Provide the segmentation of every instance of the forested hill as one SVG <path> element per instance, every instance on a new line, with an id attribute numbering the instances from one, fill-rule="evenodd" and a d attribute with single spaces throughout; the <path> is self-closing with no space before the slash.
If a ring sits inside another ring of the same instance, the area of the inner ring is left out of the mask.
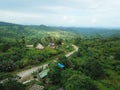
<path id="1" fill-rule="evenodd" d="M 0 22 L 0 38 L 6 39 L 10 39 L 19 38 L 23 36 L 25 36 L 27 40 L 28 39 L 35 38 L 39 38 L 47 36 L 53 36 L 57 38 L 72 38 L 76 36 L 76 34 L 70 31 L 62 30 L 58 28 L 46 26 L 44 25 L 22 25 L 10 23 Z"/>
<path id="2" fill-rule="evenodd" d="M 15 24 L 6 22 L 0 22 L 0 26 L 9 26 L 13 25 L 17 25 L 19 24 Z"/>
<path id="3" fill-rule="evenodd" d="M 54 36 L 56 38 L 69 38 L 69 39 L 73 38 L 77 36 L 89 37 L 90 39 L 91 35 L 93 37 L 111 37 L 111 36 L 113 37 L 120 36 L 120 30 L 118 29 L 114 29 L 98 28 L 85 28 L 69 27 L 53 27 L 42 25 L 22 25 L 10 23 L 2 22 L 0 22 L 0 38 L 4 39 L 8 39 L 8 40 L 10 39 L 19 38 L 23 36 L 25 36 L 27 40 L 28 39 L 35 38 L 39 38 L 47 36 Z"/>
<path id="4" fill-rule="evenodd" d="M 117 29 L 111 28 L 87 28 L 73 27 L 59 27 L 59 29 L 66 30 L 66 31 L 70 31 L 80 34 L 90 37 L 88 36 L 98 36 L 107 37 L 111 37 L 112 36 L 113 37 L 120 36 L 120 30 L 118 27 Z"/>

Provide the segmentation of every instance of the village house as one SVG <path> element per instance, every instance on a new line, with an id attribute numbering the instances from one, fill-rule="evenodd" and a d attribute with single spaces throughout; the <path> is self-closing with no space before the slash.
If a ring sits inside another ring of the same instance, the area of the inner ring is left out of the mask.
<path id="1" fill-rule="evenodd" d="M 42 44 L 39 43 L 36 47 L 36 49 L 40 50 L 44 48 Z"/>
<path id="2" fill-rule="evenodd" d="M 26 47 L 31 48 L 35 47 L 32 45 L 26 45 Z"/>
<path id="3" fill-rule="evenodd" d="M 49 43 L 48 47 L 53 48 L 55 48 L 55 46 L 56 48 L 55 43 Z"/>

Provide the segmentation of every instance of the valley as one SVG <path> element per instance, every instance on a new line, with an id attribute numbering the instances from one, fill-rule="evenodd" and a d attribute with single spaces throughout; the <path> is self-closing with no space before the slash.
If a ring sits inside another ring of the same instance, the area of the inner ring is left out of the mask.
<path id="1" fill-rule="evenodd" d="M 33 87 L 36 86 L 44 88 L 43 90 L 58 90 L 61 88 L 64 90 L 119 90 L 120 86 L 120 52 L 119 54 L 120 48 L 120 29 L 93 28 L 61 27 L 57 27 L 41 25 L 22 25 L 4 22 L 0 22 L 0 90 L 29 90 Z"/>

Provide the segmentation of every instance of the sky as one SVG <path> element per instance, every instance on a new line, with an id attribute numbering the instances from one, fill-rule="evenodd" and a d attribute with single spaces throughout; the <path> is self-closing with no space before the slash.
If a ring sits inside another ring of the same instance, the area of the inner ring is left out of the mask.
<path id="1" fill-rule="evenodd" d="M 120 0 L 0 0 L 0 21 L 9 22 L 20 24 L 33 25 L 40 25 L 42 24 L 52 26 L 68 26 L 87 27 L 120 27 Z"/>

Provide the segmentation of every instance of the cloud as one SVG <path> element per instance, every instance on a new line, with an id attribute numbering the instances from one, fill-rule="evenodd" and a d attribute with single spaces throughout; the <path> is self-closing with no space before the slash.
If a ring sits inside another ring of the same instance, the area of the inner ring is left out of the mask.
<path id="1" fill-rule="evenodd" d="M 120 7 L 120 1 L 118 0 L 78 0 L 38 0 L 5 0 L 3 1 L 4 0 L 0 1 L 0 20 L 2 21 L 6 21 L 24 24 L 43 24 L 52 25 L 77 26 L 95 26 L 93 27 L 100 26 L 104 26 L 108 27 L 109 26 L 120 27 L 119 25 L 120 21 L 120 11 L 119 13 Z"/>

